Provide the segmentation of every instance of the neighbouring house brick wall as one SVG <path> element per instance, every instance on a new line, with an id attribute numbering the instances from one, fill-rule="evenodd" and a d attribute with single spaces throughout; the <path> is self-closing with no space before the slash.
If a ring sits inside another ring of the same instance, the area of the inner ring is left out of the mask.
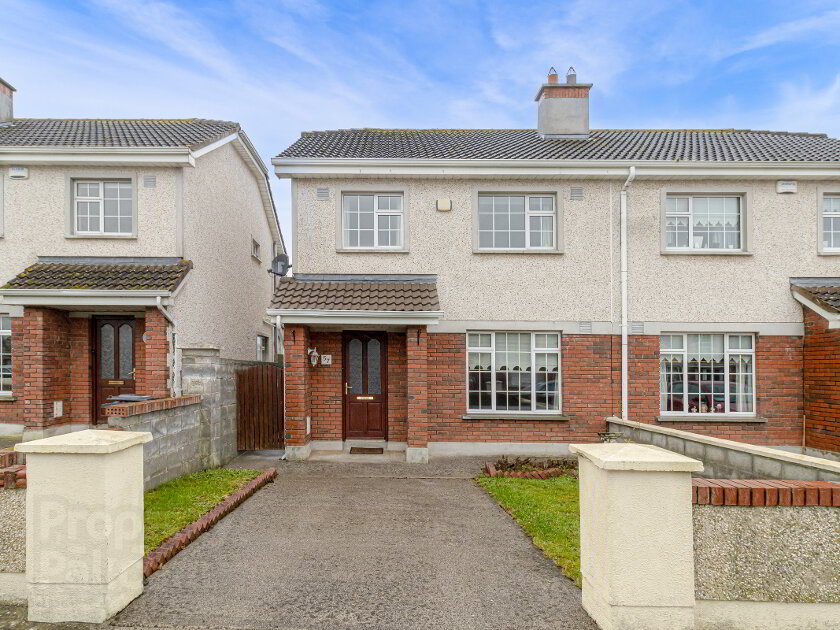
<path id="1" fill-rule="evenodd" d="M 812 448 L 835 451 L 840 451 L 840 329 L 829 329 L 826 320 L 808 308 L 803 307 L 805 319 L 804 362 L 804 402 L 805 424 L 805 445 Z"/>

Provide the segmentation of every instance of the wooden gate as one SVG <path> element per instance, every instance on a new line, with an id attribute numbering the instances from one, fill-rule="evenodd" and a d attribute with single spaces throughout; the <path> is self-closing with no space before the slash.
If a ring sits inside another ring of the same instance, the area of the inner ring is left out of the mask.
<path id="1" fill-rule="evenodd" d="M 278 365 L 267 363 L 243 369 L 236 374 L 237 398 L 237 450 L 267 450 L 282 449 L 284 445 L 284 402 L 283 369 Z"/>

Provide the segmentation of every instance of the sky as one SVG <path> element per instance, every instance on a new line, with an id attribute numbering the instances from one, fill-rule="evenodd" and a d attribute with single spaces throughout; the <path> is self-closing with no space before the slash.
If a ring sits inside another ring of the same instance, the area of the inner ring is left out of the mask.
<path id="1" fill-rule="evenodd" d="M 352 2 L 325 0 L 246 0 L 193 2 L 172 0 L 0 0 L 0 76 L 16 87 L 15 113 L 17 117 L 98 118 L 206 118 L 239 121 L 267 163 L 306 130 L 368 127 L 425 128 L 533 128 L 536 124 L 535 92 L 552 65 L 562 74 L 574 65 L 580 82 L 592 82 L 590 122 L 593 128 L 742 128 L 818 132 L 840 137 L 840 0 L 561 0 L 528 2 L 484 0 L 375 0 Z M 289 184 L 272 178 L 280 224 L 290 244 Z"/>

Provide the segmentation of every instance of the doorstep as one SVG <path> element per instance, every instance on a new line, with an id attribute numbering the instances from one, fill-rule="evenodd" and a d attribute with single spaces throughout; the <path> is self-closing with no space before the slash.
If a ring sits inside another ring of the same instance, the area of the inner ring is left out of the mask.
<path id="1" fill-rule="evenodd" d="M 382 463 L 405 462 L 406 443 L 382 440 L 350 439 L 352 440 L 315 440 L 311 442 L 311 454 L 307 460 L 312 461 L 322 461 L 356 463 Z M 366 448 L 380 448 L 384 451 L 380 454 L 351 454 L 350 450 L 355 447 Z"/>

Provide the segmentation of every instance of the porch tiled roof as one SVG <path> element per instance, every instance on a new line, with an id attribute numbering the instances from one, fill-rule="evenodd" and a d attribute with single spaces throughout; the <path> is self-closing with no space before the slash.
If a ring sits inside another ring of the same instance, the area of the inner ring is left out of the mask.
<path id="1" fill-rule="evenodd" d="M 27 268 L 1 288 L 3 289 L 58 290 L 113 290 L 136 291 L 174 291 L 192 267 L 192 262 L 179 258 L 167 259 L 71 258 L 42 258 L 35 264 Z"/>
<path id="2" fill-rule="evenodd" d="M 791 284 L 797 292 L 819 305 L 827 310 L 840 313 L 840 278 L 796 278 L 791 280 Z"/>
<path id="3" fill-rule="evenodd" d="M 280 278 L 272 303 L 272 309 L 285 310 L 343 310 L 417 312 L 439 311 L 440 307 L 436 285 L 435 277 L 403 279 L 392 276 L 334 276 L 320 276 L 316 279 Z"/>

